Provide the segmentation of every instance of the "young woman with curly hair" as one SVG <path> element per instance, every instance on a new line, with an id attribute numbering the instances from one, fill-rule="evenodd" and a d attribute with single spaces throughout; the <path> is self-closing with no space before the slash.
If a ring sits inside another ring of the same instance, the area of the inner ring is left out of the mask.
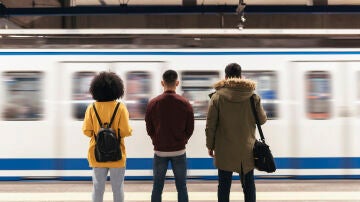
<path id="1" fill-rule="evenodd" d="M 108 173 L 110 171 L 110 179 L 112 187 L 114 202 L 124 202 L 124 193 L 123 186 L 126 163 L 126 155 L 125 151 L 124 138 L 131 135 L 132 130 L 129 124 L 129 116 L 128 111 L 124 103 L 120 103 L 119 107 L 117 108 L 115 117 L 112 123 L 111 128 L 116 132 L 118 137 L 120 136 L 121 159 L 116 161 L 100 162 L 96 161 L 95 153 L 96 141 L 95 137 L 101 127 L 98 122 L 94 108 L 95 108 L 102 123 L 109 123 L 118 102 L 116 101 L 124 96 L 124 87 L 122 79 L 119 76 L 112 72 L 100 72 L 92 81 L 89 90 L 95 102 L 89 105 L 86 111 L 82 129 L 84 134 L 90 138 L 88 153 L 88 159 L 89 165 L 93 170 L 93 185 L 92 202 L 102 202 Z"/>

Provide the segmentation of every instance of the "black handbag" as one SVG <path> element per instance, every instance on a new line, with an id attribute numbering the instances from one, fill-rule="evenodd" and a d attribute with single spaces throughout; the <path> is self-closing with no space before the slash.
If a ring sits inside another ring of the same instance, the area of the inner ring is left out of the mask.
<path id="1" fill-rule="evenodd" d="M 276 167 L 275 162 L 273 156 L 269 147 L 266 143 L 265 140 L 259 120 L 255 107 L 255 103 L 254 98 L 255 94 L 253 94 L 250 99 L 252 111 L 254 115 L 256 122 L 256 123 L 261 139 L 255 141 L 253 150 L 254 158 L 255 168 L 260 171 L 264 171 L 268 173 L 271 173 L 276 171 Z"/>

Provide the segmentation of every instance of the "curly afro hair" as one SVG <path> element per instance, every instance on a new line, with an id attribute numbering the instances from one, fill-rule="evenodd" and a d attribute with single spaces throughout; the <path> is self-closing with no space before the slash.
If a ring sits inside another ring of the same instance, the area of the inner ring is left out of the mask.
<path id="1" fill-rule="evenodd" d="M 89 90 L 94 100 L 101 102 L 110 101 L 116 100 L 123 97 L 124 93 L 124 85 L 122 80 L 118 75 L 113 72 L 109 72 L 103 71 L 93 78 L 92 82 L 91 82 Z"/>

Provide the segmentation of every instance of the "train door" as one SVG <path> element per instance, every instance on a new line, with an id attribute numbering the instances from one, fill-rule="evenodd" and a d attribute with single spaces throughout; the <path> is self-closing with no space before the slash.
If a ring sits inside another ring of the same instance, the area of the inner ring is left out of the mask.
<path id="1" fill-rule="evenodd" d="M 85 111 L 88 105 L 93 102 L 92 96 L 90 95 L 89 90 L 90 82 L 97 73 L 101 71 L 105 71 L 110 69 L 109 63 L 91 62 L 62 62 L 60 65 L 60 83 L 58 91 L 60 92 L 60 97 L 61 103 L 58 109 L 59 113 L 59 131 L 58 141 L 60 146 L 58 148 L 58 157 L 65 159 L 59 166 L 63 168 L 67 167 L 68 169 L 73 166 L 82 164 L 82 162 L 73 163 L 70 165 L 66 159 L 85 159 L 87 157 L 89 138 L 82 134 L 82 125 Z M 62 173 L 61 176 L 66 176 L 66 173 Z M 81 168 L 86 170 L 87 166 L 85 162 L 86 167 Z M 81 177 L 82 173 L 76 173 Z M 90 173 L 86 173 L 86 175 L 91 175 Z M 75 169 L 79 171 L 79 168 Z"/>
<path id="2" fill-rule="evenodd" d="M 190 142 L 189 140 L 186 150 L 188 158 L 197 158 L 207 156 L 206 149 L 200 149 L 198 145 L 203 145 L 205 141 L 205 135 L 204 130 L 206 126 L 206 119 L 208 111 L 209 100 L 210 100 L 209 94 L 214 92 L 213 85 L 220 80 L 221 76 L 221 71 L 216 67 L 208 67 L 204 68 L 200 66 L 196 67 L 190 67 L 182 67 L 178 70 L 180 82 L 180 86 L 177 88 L 178 92 L 177 93 L 183 96 L 188 99 L 193 109 L 195 121 L 194 126 L 194 131 Z M 202 175 L 194 170 L 189 171 L 189 175 Z M 208 175 L 203 172 L 202 174 Z"/>
<path id="3" fill-rule="evenodd" d="M 14 56 L 10 59 L 6 59 L 1 63 L 0 80 L 0 94 L 1 98 L 0 103 L 1 123 L 0 132 L 2 135 L 0 158 L 6 162 L 1 161 L 1 165 L 6 165 L 5 170 L 0 177 L 13 177 L 17 176 L 21 178 L 47 176 L 53 176 L 55 168 L 54 157 L 54 147 L 56 144 L 54 138 L 56 131 L 54 131 L 54 115 L 53 110 L 54 106 L 55 94 L 52 90 L 55 84 L 51 82 L 55 79 L 55 75 L 51 68 L 53 63 L 43 58 L 33 63 L 42 56 L 30 56 L 26 57 L 18 56 Z"/>
<path id="4" fill-rule="evenodd" d="M 260 96 L 262 105 L 267 115 L 268 120 L 262 127 L 267 142 L 271 147 L 274 157 L 279 158 L 287 157 L 291 155 L 291 144 L 288 144 L 291 138 L 288 134 L 289 129 L 289 125 L 288 94 L 285 89 L 288 89 L 286 84 L 288 81 L 287 72 L 283 64 L 276 64 L 274 67 L 267 64 L 261 64 L 254 67 L 248 67 L 249 70 L 243 71 L 243 76 L 256 82 L 256 89 L 255 93 Z M 287 175 L 292 174 L 287 170 L 278 170 L 277 175 Z M 261 137 L 256 129 L 256 136 L 258 140 Z M 264 175 L 264 173 L 258 172 L 256 170 L 255 175 Z"/>
<path id="5" fill-rule="evenodd" d="M 289 89 L 294 99 L 295 108 L 293 119 L 295 129 L 293 134 L 294 147 L 293 149 L 295 157 L 337 157 L 344 153 L 344 138 L 343 134 L 344 126 L 344 120 L 339 109 L 346 104 L 344 100 L 345 96 L 346 82 L 345 77 L 346 69 L 341 69 L 341 63 L 333 62 L 294 62 L 291 66 L 294 77 L 294 86 Z"/>
<path id="6" fill-rule="evenodd" d="M 346 77 L 347 79 L 343 81 L 346 82 L 348 87 L 344 90 L 346 93 L 346 104 L 342 110 L 342 114 L 344 117 L 348 117 L 348 122 L 347 120 L 345 130 L 343 133 L 346 139 L 346 147 L 347 157 L 358 157 L 360 153 L 360 146 L 359 148 L 360 137 L 359 133 L 360 129 L 360 62 L 349 62 L 344 65 L 348 71 Z"/>
<path id="7" fill-rule="evenodd" d="M 125 88 L 124 101 L 129 112 L 130 123 L 133 130 L 133 135 L 125 140 L 127 145 L 141 145 L 141 147 L 135 146 L 127 147 L 127 153 L 131 154 L 130 158 L 149 158 L 154 156 L 152 152 L 153 148 L 149 136 L 148 138 L 144 119 L 146 107 L 149 100 L 162 92 L 161 79 L 162 81 L 162 73 L 167 63 L 163 62 L 144 61 L 142 62 L 117 62 L 112 64 L 112 69 L 120 75 L 124 82 Z"/>

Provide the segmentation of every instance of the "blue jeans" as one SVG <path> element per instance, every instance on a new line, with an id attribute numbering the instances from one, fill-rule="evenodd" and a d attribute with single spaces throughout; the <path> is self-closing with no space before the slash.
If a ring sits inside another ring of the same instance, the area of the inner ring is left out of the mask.
<path id="1" fill-rule="evenodd" d="M 110 179 L 112 188 L 113 196 L 113 201 L 116 202 L 124 202 L 124 191 L 123 186 L 125 171 L 125 167 L 123 168 L 93 168 L 93 186 L 92 201 L 95 202 L 103 202 L 103 197 L 108 173 L 110 170 Z"/>
<path id="2" fill-rule="evenodd" d="M 153 188 L 151 198 L 151 202 L 162 202 L 162 195 L 165 179 L 166 171 L 167 173 L 168 163 L 171 162 L 172 169 L 174 173 L 175 179 L 175 183 L 178 194 L 178 202 L 188 202 L 188 195 L 186 181 L 187 173 L 187 169 L 186 154 L 178 156 L 172 157 L 160 157 L 155 154 L 153 164 L 153 174 L 154 178 L 153 183 Z"/>
<path id="3" fill-rule="evenodd" d="M 219 182 L 218 189 L 218 202 L 229 202 L 229 198 L 231 185 L 232 181 L 232 176 L 233 172 L 229 171 L 223 171 L 225 170 L 218 169 Z M 255 202 L 256 200 L 256 191 L 254 179 L 254 171 L 252 170 L 242 177 L 240 173 L 242 187 L 243 189 L 244 196 L 245 202 Z"/>

